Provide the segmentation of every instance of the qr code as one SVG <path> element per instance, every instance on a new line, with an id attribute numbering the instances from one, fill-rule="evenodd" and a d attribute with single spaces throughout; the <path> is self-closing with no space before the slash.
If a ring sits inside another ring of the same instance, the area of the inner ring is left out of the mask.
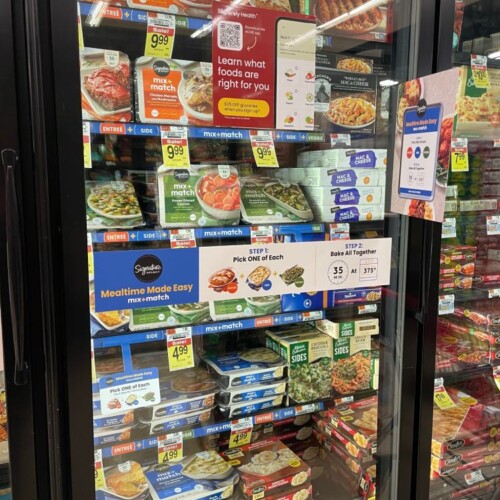
<path id="1" fill-rule="evenodd" d="M 243 34 L 242 25 L 239 23 L 227 21 L 220 21 L 217 26 L 218 30 L 218 47 L 222 49 L 228 50 L 241 51 L 243 47 Z"/>

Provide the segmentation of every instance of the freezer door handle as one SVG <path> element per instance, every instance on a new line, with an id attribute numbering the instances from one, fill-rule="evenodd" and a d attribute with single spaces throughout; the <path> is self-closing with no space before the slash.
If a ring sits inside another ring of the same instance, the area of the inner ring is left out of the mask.
<path id="1" fill-rule="evenodd" d="M 12 331 L 15 360 L 15 366 L 14 381 L 15 385 L 26 385 L 28 381 L 28 366 L 24 358 L 25 324 L 25 294 L 23 236 L 23 218 L 22 205 L 19 201 L 16 176 L 19 170 L 19 161 L 16 151 L 11 149 L 5 149 L 0 152 L 5 176 L 6 240 L 7 274 Z"/>

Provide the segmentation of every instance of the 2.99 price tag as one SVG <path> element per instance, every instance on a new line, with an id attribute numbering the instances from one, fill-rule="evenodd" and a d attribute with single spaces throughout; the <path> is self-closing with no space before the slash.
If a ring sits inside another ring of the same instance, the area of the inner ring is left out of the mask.
<path id="1" fill-rule="evenodd" d="M 471 67 L 473 79 L 475 84 L 476 88 L 490 88 L 490 82 L 488 73 L 487 68 L 487 56 L 471 54 Z"/>
<path id="2" fill-rule="evenodd" d="M 229 448 L 241 447 L 251 442 L 251 438 L 253 426 L 253 421 L 252 417 L 248 417 L 237 420 L 231 422 L 231 432 L 229 442 Z"/>
<path id="3" fill-rule="evenodd" d="M 103 466 L 102 457 L 102 450 L 94 450 L 94 457 L 95 479 L 95 490 L 106 488 L 106 484 Z"/>
<path id="4" fill-rule="evenodd" d="M 434 396 L 434 400 L 437 406 L 442 410 L 452 408 L 456 406 L 444 387 L 444 382 L 442 378 L 437 378 L 439 379 L 435 379 Z"/>
<path id="5" fill-rule="evenodd" d="M 279 166 L 275 150 L 274 142 L 272 134 L 270 131 L 251 131 L 250 135 L 252 150 L 257 167 L 278 168 Z"/>
<path id="6" fill-rule="evenodd" d="M 175 17 L 171 15 L 159 13 L 153 13 L 147 12 L 147 30 L 144 54 L 146 56 L 170 58 L 173 50 L 175 35 Z"/>
<path id="7" fill-rule="evenodd" d="M 469 171 L 468 144 L 467 138 L 453 138 L 451 141 L 451 172 L 465 172 Z"/>
<path id="8" fill-rule="evenodd" d="M 180 370 L 194 367 L 194 358 L 192 340 L 192 329 L 188 327 L 167 330 L 167 351 L 170 371 Z"/>
<path id="9" fill-rule="evenodd" d="M 161 138 L 163 162 L 165 169 L 175 168 L 177 169 L 181 168 L 186 169 L 190 167 L 190 163 L 188 143 L 188 135 L 187 128 L 175 126 L 161 126 Z"/>
<path id="10" fill-rule="evenodd" d="M 183 457 L 183 432 L 177 432 L 158 437 L 158 463 L 160 464 L 173 461 L 180 461 Z"/>

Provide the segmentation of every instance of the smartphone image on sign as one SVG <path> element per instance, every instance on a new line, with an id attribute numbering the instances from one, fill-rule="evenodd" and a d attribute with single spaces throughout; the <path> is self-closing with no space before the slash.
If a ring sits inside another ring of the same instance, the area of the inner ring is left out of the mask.
<path id="1" fill-rule="evenodd" d="M 437 162 L 442 114 L 442 104 L 436 104 L 410 107 L 405 110 L 403 118 L 402 145 L 399 184 L 399 197 L 405 198 L 430 201 L 434 199 L 436 182 Z"/>

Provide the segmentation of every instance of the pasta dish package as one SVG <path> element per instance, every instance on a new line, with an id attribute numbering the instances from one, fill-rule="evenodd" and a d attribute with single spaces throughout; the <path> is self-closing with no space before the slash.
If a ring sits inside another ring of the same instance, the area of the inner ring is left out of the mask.
<path id="1" fill-rule="evenodd" d="M 315 128 L 322 131 L 348 133 L 355 137 L 357 136 L 375 133 L 377 100 L 377 77 L 369 74 L 353 73 L 320 67 L 316 67 L 315 94 Z"/>
<path id="2" fill-rule="evenodd" d="M 488 68 L 488 74 L 491 86 L 487 89 L 476 87 L 472 75 L 471 67 L 460 67 L 460 80 L 456 106 L 455 129 L 455 136 L 460 137 L 479 137 L 483 140 L 494 139 L 498 137 L 500 133 L 500 69 L 494 69 Z"/>
<path id="3" fill-rule="evenodd" d="M 253 499 L 264 498 L 280 490 L 292 489 L 309 482 L 311 472 L 310 467 L 303 462 L 299 457 L 280 441 L 272 440 L 264 440 L 239 448 L 232 449 L 221 453 L 224 459 L 237 470 L 240 476 L 239 488 L 244 497 Z"/>
<path id="4" fill-rule="evenodd" d="M 240 184 L 237 170 L 233 167 L 221 166 L 202 166 L 182 170 L 161 168 L 158 173 L 159 209 L 159 219 L 162 227 L 189 227 L 238 225 L 240 218 Z"/>
<path id="5" fill-rule="evenodd" d="M 371 362 L 371 335 L 362 335 L 336 339 L 333 340 L 333 353 L 332 386 L 333 390 L 340 394 L 348 394 L 353 393 L 370 388 Z"/>
<path id="6" fill-rule="evenodd" d="M 130 63 L 127 55 L 119 51 L 101 49 L 85 48 L 80 53 L 81 93 L 82 103 L 82 116 L 84 120 L 115 121 L 132 121 L 132 103 L 131 90 Z"/>
<path id="7" fill-rule="evenodd" d="M 203 126 L 211 125 L 213 121 L 213 97 L 212 64 L 203 62 L 180 60 L 163 59 L 143 56 L 137 59 L 135 69 L 136 93 L 136 117 L 138 121 L 150 123 L 178 124 L 185 125 L 189 124 Z"/>
<path id="8" fill-rule="evenodd" d="M 309 151 L 299 153 L 297 163 L 297 167 L 319 167 L 344 169 L 357 168 L 378 168 L 385 169 L 387 166 L 387 149 L 372 149 L 367 148 L 363 149 L 333 149 Z"/>
<path id="9" fill-rule="evenodd" d="M 365 40 L 384 42 L 389 42 L 392 31 L 392 4 L 391 0 L 384 2 L 377 2 L 375 6 L 363 9 L 363 4 L 368 3 L 374 3 L 367 0 L 305 0 L 306 8 L 306 13 L 315 15 L 319 26 L 323 25 L 342 16 L 346 16 L 346 21 L 335 24 L 330 28 L 326 30 L 327 34 Z M 351 11 L 358 11 L 362 11 L 357 15 L 349 15 Z"/>
<path id="10" fill-rule="evenodd" d="M 297 402 L 301 403 L 329 397 L 331 393 L 332 359 L 333 350 L 332 345 L 332 338 L 314 329 L 311 333 L 299 333 L 279 338 L 281 355 L 289 365 L 288 394 L 290 398 Z"/>

